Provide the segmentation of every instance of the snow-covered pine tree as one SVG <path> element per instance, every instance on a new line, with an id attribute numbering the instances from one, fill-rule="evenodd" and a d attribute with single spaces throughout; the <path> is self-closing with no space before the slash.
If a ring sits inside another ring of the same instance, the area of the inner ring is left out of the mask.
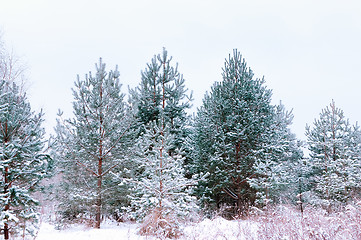
<path id="1" fill-rule="evenodd" d="M 121 85 L 119 81 L 119 73 L 116 67 L 115 71 L 106 72 L 104 64 L 100 58 L 99 64 L 96 64 L 96 74 L 89 73 L 84 80 L 77 79 L 73 91 L 74 99 L 73 106 L 75 118 L 66 120 L 58 119 L 58 124 L 56 129 L 57 137 L 56 151 L 63 179 L 63 191 L 67 191 L 61 199 L 60 209 L 64 216 L 71 220 L 77 217 L 81 213 L 90 216 L 95 216 L 95 227 L 99 228 L 104 210 L 114 211 L 124 206 L 126 199 L 126 189 L 119 187 L 111 172 L 124 172 L 128 155 L 127 149 L 132 144 L 129 140 L 129 130 L 132 120 L 123 99 L 124 95 L 121 91 Z"/>
<path id="2" fill-rule="evenodd" d="M 223 71 L 223 81 L 214 84 L 210 93 L 205 95 L 202 105 L 198 111 L 195 121 L 193 140 L 195 144 L 193 158 L 193 172 L 200 174 L 210 173 L 206 181 L 199 181 L 197 192 L 203 203 L 212 207 L 223 204 L 230 206 L 236 205 L 235 209 L 238 213 L 249 204 L 253 204 L 256 197 L 256 190 L 250 187 L 248 180 L 256 176 L 254 165 L 257 158 L 261 156 L 260 152 L 268 140 L 272 124 L 274 123 L 274 107 L 270 104 L 272 92 L 265 87 L 263 79 L 254 79 L 253 73 L 248 67 L 238 51 L 234 50 L 233 55 L 226 59 Z"/>
<path id="3" fill-rule="evenodd" d="M 19 87 L 13 82 L 2 80 L 0 82 L 0 142 L 0 181 L 1 189 L 0 200 L 1 208 L 0 225 L 1 231 L 4 235 L 4 239 L 9 239 L 9 233 L 15 233 L 22 232 L 23 236 L 28 233 L 35 234 L 36 225 L 39 215 L 38 202 L 34 197 L 32 193 L 37 189 L 38 184 L 47 174 L 52 162 L 48 155 L 43 153 L 45 141 L 43 140 L 44 134 L 44 130 L 41 126 L 43 119 L 43 112 L 37 113 L 33 112 L 24 92 L 19 91 Z"/>
<path id="4" fill-rule="evenodd" d="M 133 192 L 131 198 L 131 205 L 128 209 L 133 218 L 143 222 L 140 232 L 145 235 L 152 235 L 172 237 L 176 237 L 179 233 L 179 220 L 191 217 L 198 209 L 196 203 L 196 198 L 191 195 L 192 187 L 196 182 L 185 177 L 184 165 L 184 158 L 180 149 L 172 149 L 172 155 L 169 154 L 171 150 L 166 146 L 170 146 L 174 140 L 168 130 L 161 127 L 155 124 L 148 124 L 146 130 L 138 140 L 137 149 L 138 147 L 138 153 L 134 160 L 138 167 L 135 169 L 139 172 L 137 180 L 131 182 Z"/>
<path id="5" fill-rule="evenodd" d="M 261 150 L 262 158 L 258 158 L 255 163 L 254 167 L 257 177 L 251 178 L 249 180 L 250 185 L 257 190 L 257 202 L 265 207 L 270 202 L 275 203 L 279 203 L 283 201 L 294 201 L 299 190 L 299 175 L 298 168 L 303 156 L 301 148 L 301 142 L 297 140 L 295 136 L 289 128 L 293 119 L 292 111 L 287 111 L 281 102 L 275 109 L 274 121 L 269 132 L 268 139 Z"/>
<path id="6" fill-rule="evenodd" d="M 315 120 L 313 128 L 306 126 L 306 134 L 308 142 L 308 146 L 310 153 L 309 164 L 313 167 L 312 178 L 312 188 L 316 194 L 315 203 L 323 205 L 330 211 L 335 204 L 343 203 L 350 199 L 355 194 L 355 190 L 359 187 L 357 183 L 361 181 L 360 155 L 360 129 L 356 126 L 351 126 L 348 119 L 345 118 L 342 110 L 336 107 L 333 100 L 331 104 L 321 111 L 320 118 Z"/>
<path id="7" fill-rule="evenodd" d="M 185 148 L 184 144 L 185 140 L 189 133 L 187 129 L 187 124 L 189 124 L 189 118 L 186 112 L 191 106 L 192 94 L 187 94 L 187 90 L 183 76 L 178 70 L 178 65 L 176 62 L 175 66 L 171 64 L 172 58 L 168 56 L 168 53 L 164 47 L 162 54 L 153 57 L 145 69 L 141 74 L 141 82 L 139 86 L 131 91 L 131 101 L 136 111 L 137 126 L 136 127 L 139 135 L 144 132 L 146 125 L 155 121 L 158 125 L 161 121 L 161 118 L 164 117 L 164 122 L 170 132 L 173 136 L 173 141 L 171 144 L 170 149 Z M 163 110 L 162 95 L 164 95 L 166 103 Z M 160 116 L 163 111 L 164 116 Z"/>
<path id="8" fill-rule="evenodd" d="M 140 231 L 141 233 L 166 237 L 176 237 L 179 230 L 178 219 L 196 210 L 195 198 L 190 195 L 191 186 L 195 182 L 186 178 L 184 170 L 184 154 L 180 148 L 182 144 L 182 134 L 186 118 L 185 109 L 189 107 L 189 103 L 183 102 L 185 96 L 184 81 L 175 68 L 170 66 L 171 58 L 167 57 L 167 52 L 163 49 L 163 54 L 153 58 L 151 63 L 142 75 L 142 86 L 137 89 L 139 102 L 138 109 L 138 122 L 141 128 L 136 147 L 137 153 L 133 160 L 136 165 L 136 180 L 131 182 L 134 191 L 131 200 L 130 212 L 134 218 L 143 221 L 143 225 Z"/>
<path id="9" fill-rule="evenodd" d="M 359 126 L 356 121 L 356 124 L 352 126 L 350 133 L 350 137 L 346 139 L 346 145 L 348 146 L 347 150 L 347 154 L 350 159 L 349 164 L 350 162 L 351 167 L 347 168 L 348 182 L 348 192 L 349 194 L 348 199 L 357 199 L 361 197 L 361 184 L 360 186 L 361 178 L 361 130 Z"/>

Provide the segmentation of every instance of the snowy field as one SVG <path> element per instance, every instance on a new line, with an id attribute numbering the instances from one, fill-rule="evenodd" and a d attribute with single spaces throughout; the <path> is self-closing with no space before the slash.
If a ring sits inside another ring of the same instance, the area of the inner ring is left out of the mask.
<path id="1" fill-rule="evenodd" d="M 193 223 L 189 223 L 181 228 L 182 235 L 178 240 L 267 240 L 271 239 L 288 240 L 314 240 L 318 239 L 331 240 L 361 240 L 361 200 L 355 204 L 347 206 L 339 210 L 332 213 L 328 213 L 320 208 L 306 207 L 302 215 L 297 208 L 290 206 L 278 206 L 267 211 L 258 210 L 252 212 L 247 219 L 227 220 L 219 216 L 212 219 L 205 219 L 201 221 Z M 119 223 L 114 221 L 108 220 L 103 221 L 100 229 L 95 229 L 86 224 L 72 224 L 61 230 L 57 230 L 56 224 L 47 222 L 44 217 L 39 232 L 35 238 L 28 236 L 23 240 L 156 240 L 161 238 L 146 236 L 142 236 L 138 234 L 139 224 L 130 222 L 126 223 Z M 22 240 L 22 237 L 11 237 L 12 240 Z M 1 235 L 0 239 L 4 239 Z"/>
<path id="2" fill-rule="evenodd" d="M 101 229 L 95 229 L 79 225 L 74 225 L 71 227 L 64 230 L 56 230 L 53 225 L 43 222 L 37 237 L 36 240 L 113 240 L 146 240 L 154 240 L 158 238 L 152 237 L 141 236 L 137 234 L 137 224 L 131 223 L 124 223 L 106 222 L 102 224 Z M 221 240 L 222 239 L 236 240 L 241 239 L 249 239 L 250 235 L 244 236 L 246 232 L 254 236 L 256 232 L 256 225 L 246 221 L 237 220 L 229 221 L 222 218 L 217 218 L 213 220 L 207 219 L 201 222 L 184 228 L 184 235 L 179 239 L 192 239 L 196 240 L 217 239 Z M 245 229 L 249 229 L 249 231 L 244 231 Z"/>
<path id="3" fill-rule="evenodd" d="M 143 237 L 136 234 L 136 224 L 120 224 L 112 222 L 102 224 L 101 229 L 95 229 L 87 227 L 80 225 L 74 225 L 64 230 L 56 230 L 54 225 L 50 225 L 49 223 L 42 223 L 42 225 L 38 235 L 37 240 L 73 240 L 90 240 L 95 239 L 99 240 L 122 239 L 148 239 L 145 237 Z"/>
<path id="4" fill-rule="evenodd" d="M 269 211 L 261 211 L 254 213 L 246 220 L 227 220 L 218 216 L 214 220 L 206 219 L 197 223 L 189 224 L 181 229 L 183 234 L 179 240 L 246 240 L 293 239 L 312 240 L 316 239 L 339 240 L 361 240 L 361 201 L 356 204 L 348 206 L 341 211 L 328 214 L 324 210 L 315 208 L 306 208 L 302 216 L 297 209 L 291 207 L 281 206 Z M 118 223 L 110 221 L 106 221 L 101 224 L 101 229 L 95 229 L 81 225 L 72 225 L 64 230 L 56 230 L 54 225 L 44 222 L 42 224 L 36 240 L 133 240 L 154 240 L 160 238 L 141 236 L 137 234 L 139 224 L 129 223 Z"/>

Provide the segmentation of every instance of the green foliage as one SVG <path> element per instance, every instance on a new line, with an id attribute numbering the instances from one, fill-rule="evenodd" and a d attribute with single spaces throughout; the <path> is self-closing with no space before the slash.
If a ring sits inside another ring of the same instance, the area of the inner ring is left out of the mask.
<path id="1" fill-rule="evenodd" d="M 36 191 L 40 181 L 46 177 L 51 168 L 52 161 L 49 156 L 43 153 L 45 143 L 43 140 L 44 130 L 41 126 L 43 119 L 43 112 L 36 114 L 32 111 L 29 103 L 25 95 L 16 84 L 3 80 L 0 83 L 0 159 L 0 185 L 2 190 L 0 196 L 1 213 L 0 222 L 0 228 L 4 229 L 5 224 L 14 233 L 19 232 L 21 224 L 26 231 L 33 229 L 30 225 L 37 222 L 38 216 L 38 201 L 34 199 L 32 192 Z"/>
<path id="2" fill-rule="evenodd" d="M 253 204 L 255 200 L 255 191 L 249 185 L 247 179 L 255 177 L 254 164 L 257 158 L 261 156 L 262 148 L 267 142 L 274 116 L 274 107 L 270 104 L 271 98 L 271 91 L 264 86 L 264 79 L 253 79 L 253 72 L 249 69 L 239 53 L 235 50 L 226 62 L 223 71 L 223 81 L 214 84 L 210 93 L 204 97 L 203 104 L 196 115 L 193 140 L 195 145 L 195 152 L 193 159 L 195 168 L 193 172 L 201 174 L 210 173 L 206 181 L 201 181 L 198 187 L 197 193 L 202 199 L 205 204 L 215 205 L 224 203 L 230 205 L 237 204 L 238 211 L 248 204 Z"/>
<path id="3" fill-rule="evenodd" d="M 139 173 L 136 179 L 131 180 L 132 191 L 131 204 L 129 211 L 133 218 L 139 220 L 143 220 L 146 216 L 151 214 L 156 209 L 161 209 L 163 216 L 175 215 L 177 217 L 184 218 L 190 213 L 196 212 L 197 208 L 195 204 L 196 199 L 190 195 L 192 187 L 195 183 L 195 181 L 185 178 L 185 174 L 183 166 L 184 158 L 179 150 L 175 151 L 170 156 L 169 144 L 173 141 L 172 136 L 167 129 L 163 130 L 154 123 L 149 125 L 145 132 L 138 140 L 137 145 L 138 155 L 134 158 L 136 169 Z"/>
<path id="4" fill-rule="evenodd" d="M 204 206 L 209 206 L 211 209 L 225 204 L 233 210 L 232 215 L 244 213 L 248 206 L 256 203 L 264 205 L 271 201 L 280 202 L 283 195 L 289 195 L 284 198 L 291 198 L 295 191 L 298 177 L 296 173 L 289 174 L 289 168 L 293 168 L 302 157 L 301 145 L 290 131 L 289 126 L 292 122 L 293 116 L 291 112 L 286 111 L 283 105 L 275 106 L 271 104 L 271 92 L 264 84 L 264 79 L 255 79 L 252 72 L 247 66 L 245 61 L 235 49 L 226 61 L 223 71 L 223 81 L 215 83 L 210 93 L 205 95 L 203 103 L 195 118 L 194 130 L 190 144 L 194 145 L 192 158 L 193 164 L 192 173 L 203 174 L 208 174 L 206 181 L 200 181 L 196 190 L 197 194 L 201 199 Z"/>
<path id="5" fill-rule="evenodd" d="M 292 112 L 287 111 L 281 102 L 275 109 L 275 113 L 270 133 L 268 136 L 268 142 L 263 146 L 262 153 L 262 158 L 257 158 L 254 167 L 257 178 L 249 178 L 250 185 L 257 190 L 257 203 L 262 206 L 265 206 L 269 203 L 287 203 L 295 200 L 298 190 L 300 169 L 299 169 L 303 154 L 301 148 L 301 142 L 297 141 L 295 135 L 291 133 L 289 127 L 292 122 L 293 118 Z"/>
<path id="6" fill-rule="evenodd" d="M 360 140 L 360 130 L 357 125 L 353 126 L 349 125 L 349 120 L 345 118 L 342 110 L 336 107 L 334 101 L 329 106 L 321 111 L 319 119 L 315 120 L 313 128 L 306 126 L 306 133 L 310 154 L 309 165 L 312 166 L 312 179 L 311 186 L 317 197 L 314 201 L 330 208 L 337 203 L 343 203 L 351 199 L 359 190 L 359 186 L 357 183 L 361 181 L 360 156 L 361 143 Z"/>
<path id="7" fill-rule="evenodd" d="M 138 136 L 136 140 L 135 153 L 133 157 L 135 178 L 130 180 L 130 185 L 132 189 L 131 204 L 128 210 L 132 217 L 143 222 L 140 232 L 146 235 L 155 235 L 159 237 L 174 237 L 178 234 L 179 224 L 178 220 L 185 217 L 197 209 L 195 198 L 189 194 L 195 182 L 185 177 L 184 163 L 186 154 L 183 150 L 184 142 L 187 136 L 187 118 L 186 109 L 190 107 L 189 102 L 192 98 L 187 96 L 183 78 L 178 72 L 177 68 L 170 65 L 172 58 L 168 58 L 167 52 L 164 48 L 162 55 L 155 56 L 142 74 L 141 86 L 132 92 L 132 101 L 138 110 L 136 114 Z"/>
<path id="8" fill-rule="evenodd" d="M 122 172 L 127 165 L 129 154 L 127 150 L 131 145 L 129 129 L 132 121 L 130 111 L 124 102 L 124 96 L 121 92 L 121 85 L 119 81 L 119 73 L 117 69 L 109 72 L 105 72 L 105 66 L 100 59 L 95 75 L 89 73 L 83 81 L 78 77 L 73 90 L 74 99 L 73 106 L 75 118 L 63 120 L 60 112 L 56 131 L 57 135 L 56 152 L 62 181 L 59 191 L 60 204 L 59 209 L 68 220 L 75 218 L 92 216 L 100 213 L 110 215 L 122 206 L 127 204 L 126 189 L 117 187 L 119 180 L 113 177 L 113 172 Z"/>
<path id="9" fill-rule="evenodd" d="M 145 128 L 149 123 L 156 122 L 156 124 L 160 124 L 162 113 L 164 118 L 164 123 L 172 134 L 174 134 L 174 138 L 171 144 L 171 149 L 184 148 L 184 144 L 185 139 L 188 135 L 187 125 L 189 120 L 186 111 L 191 107 L 192 95 L 188 95 L 183 76 L 178 70 L 178 64 L 172 65 L 172 57 L 169 57 L 167 52 L 164 48 L 162 54 L 153 57 L 144 71 L 142 71 L 140 86 L 130 92 L 131 94 L 131 101 L 134 107 L 137 123 L 134 127 L 138 132 L 138 136 L 145 132 Z"/>

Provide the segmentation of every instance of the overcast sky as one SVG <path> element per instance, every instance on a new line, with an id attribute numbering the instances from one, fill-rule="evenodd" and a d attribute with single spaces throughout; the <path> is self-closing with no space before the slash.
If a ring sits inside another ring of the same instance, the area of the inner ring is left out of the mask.
<path id="1" fill-rule="evenodd" d="M 295 116 L 292 129 L 299 139 L 304 139 L 305 125 L 312 124 L 319 114 L 334 99 L 337 106 L 344 110 L 346 116 L 353 123 L 361 120 L 361 4 L 356 1 L 318 1 L 314 0 L 290 1 L 260 1 L 224 0 L 220 1 L 202 0 L 117 0 L 113 1 L 71 0 L 52 1 L 46 0 L 0 0 L 0 27 L 3 31 L 8 48 L 13 50 L 24 59 L 28 67 L 27 75 L 30 83 L 28 91 L 30 101 L 35 110 L 44 109 L 47 129 L 50 132 L 55 124 L 56 112 L 60 107 L 69 117 L 72 111 L 72 99 L 71 89 L 78 73 L 82 78 L 88 71 L 95 71 L 94 65 L 101 56 L 110 71 L 118 63 L 124 90 L 137 86 L 140 81 L 140 73 L 153 56 L 161 52 L 164 46 L 179 65 L 179 69 L 186 81 L 186 85 L 194 94 L 194 110 L 201 105 L 204 94 L 208 91 L 215 81 L 220 81 L 224 60 L 235 47 L 240 51 L 257 78 L 264 76 L 268 87 L 273 90 L 273 102 L 277 103 L 281 100 L 289 110 L 292 109 Z"/>

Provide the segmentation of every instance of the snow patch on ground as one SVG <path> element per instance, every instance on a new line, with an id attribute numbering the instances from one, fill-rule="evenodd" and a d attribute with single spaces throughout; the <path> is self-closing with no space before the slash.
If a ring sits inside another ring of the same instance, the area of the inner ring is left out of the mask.
<path id="1" fill-rule="evenodd" d="M 137 234 L 139 225 L 132 223 L 125 223 L 107 222 L 103 223 L 100 229 L 95 229 L 81 225 L 73 225 L 66 229 L 62 230 L 56 230 L 54 225 L 44 222 L 42 224 L 36 240 L 114 240 L 154 240 L 158 238 L 152 237 L 141 236 Z M 195 223 L 184 227 L 183 230 L 184 235 L 179 239 L 184 240 L 204 240 L 208 239 L 217 240 L 217 239 L 238 240 L 247 239 L 247 234 L 255 235 L 257 230 L 256 224 L 249 221 L 235 220 L 230 221 L 219 217 L 212 220 L 206 219 L 198 223 Z"/>
<path id="2" fill-rule="evenodd" d="M 128 239 L 133 240 L 137 240 L 150 239 L 143 236 L 137 235 L 137 225 L 129 223 L 121 223 L 109 222 L 103 223 L 100 229 L 95 229 L 80 225 L 73 225 L 67 229 L 61 230 L 56 230 L 54 225 L 44 222 L 41 226 L 38 236 L 35 240 L 99 240 L 117 240 L 115 239 L 124 240 Z"/>
<path id="3" fill-rule="evenodd" d="M 361 239 L 361 202 L 353 205 L 348 206 L 342 211 L 329 214 L 320 208 L 313 208 L 309 207 L 301 214 L 298 209 L 286 206 L 282 206 L 266 211 L 261 211 L 245 220 L 229 220 L 219 217 L 212 219 L 205 219 L 196 223 L 189 223 L 183 226 L 181 230 L 183 233 L 179 240 L 237 240 L 272 239 L 333 239 L 337 240 L 354 239 Z M 139 224 L 131 223 L 119 223 L 108 221 L 102 223 L 101 229 L 93 229 L 84 225 L 77 225 L 75 224 L 64 230 L 56 230 L 54 225 L 44 222 L 41 226 L 38 236 L 36 240 L 106 240 L 110 239 L 133 240 L 155 240 L 160 238 L 142 236 L 138 235 L 138 230 Z M 27 240 L 32 240 L 35 238 L 29 238 Z"/>
<path id="4" fill-rule="evenodd" d="M 230 221 L 220 217 L 219 217 L 212 220 L 206 219 L 199 223 L 192 226 L 185 227 L 184 232 L 185 234 L 184 239 L 192 239 L 203 240 L 210 239 L 219 240 L 217 239 L 237 240 L 248 239 L 249 235 L 255 236 L 257 229 L 257 225 L 249 221 L 239 220 L 234 220 Z"/>

